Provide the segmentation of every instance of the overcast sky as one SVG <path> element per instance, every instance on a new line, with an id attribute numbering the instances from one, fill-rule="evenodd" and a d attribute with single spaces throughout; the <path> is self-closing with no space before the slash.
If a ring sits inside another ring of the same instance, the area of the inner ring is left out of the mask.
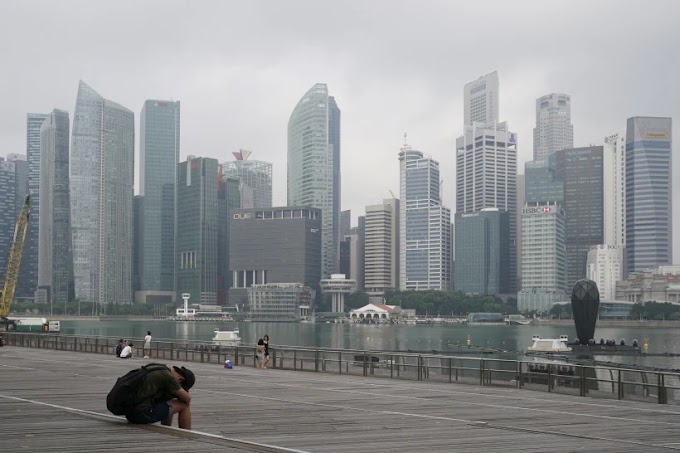
<path id="1" fill-rule="evenodd" d="M 230 160 L 232 151 L 242 148 L 253 150 L 253 158 L 274 162 L 274 204 L 286 204 L 287 121 L 298 99 L 316 82 L 327 83 L 342 112 L 342 208 L 352 210 L 355 223 L 365 205 L 377 203 L 392 190 L 398 196 L 398 151 L 406 131 L 411 145 L 433 156 L 441 163 L 444 204 L 455 209 L 455 139 L 463 130 L 463 84 L 497 69 L 500 81 L 500 118 L 518 133 L 520 169 L 532 156 L 532 131 L 535 121 L 535 98 L 553 91 L 571 95 L 575 145 L 602 144 L 604 136 L 625 128 L 626 118 L 637 115 L 674 117 L 674 257 L 680 263 L 680 50 L 680 1 L 455 1 L 451 0 L 295 1 L 31 1 L 7 0 L 0 2 L 0 155 L 25 151 L 25 113 L 48 112 L 54 107 L 74 111 L 78 79 L 83 79 L 105 97 L 134 110 L 137 123 L 144 99 L 170 99 L 182 101 L 181 153 Z"/>

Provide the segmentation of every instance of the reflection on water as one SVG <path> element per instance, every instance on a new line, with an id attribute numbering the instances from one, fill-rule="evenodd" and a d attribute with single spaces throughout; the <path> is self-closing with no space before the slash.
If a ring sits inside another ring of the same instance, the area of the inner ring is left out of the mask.
<path id="1" fill-rule="evenodd" d="M 63 334 L 96 335 L 127 338 L 141 342 L 147 330 L 151 330 L 154 339 L 210 341 L 213 336 L 213 329 L 232 330 L 238 326 L 243 344 L 253 344 L 267 333 L 272 344 L 296 346 L 350 349 L 432 351 L 455 354 L 465 348 L 467 336 L 471 337 L 471 344 L 476 347 L 512 351 L 524 351 L 530 344 L 532 335 L 537 334 L 544 338 L 555 338 L 564 333 L 572 340 L 575 336 L 575 327 L 522 326 L 414 325 L 379 325 L 308 323 L 210 322 L 138 321 L 62 321 L 61 328 Z M 635 338 L 642 344 L 644 338 L 649 338 L 649 353 L 680 353 L 680 329 L 639 327 L 608 327 L 596 329 L 595 338 L 616 339 L 617 344 L 623 337 L 629 345 Z M 621 356 L 617 357 L 598 357 L 599 360 L 668 368 L 680 368 L 680 357 L 653 357 Z M 495 354 L 504 357 L 512 357 L 514 354 Z"/>

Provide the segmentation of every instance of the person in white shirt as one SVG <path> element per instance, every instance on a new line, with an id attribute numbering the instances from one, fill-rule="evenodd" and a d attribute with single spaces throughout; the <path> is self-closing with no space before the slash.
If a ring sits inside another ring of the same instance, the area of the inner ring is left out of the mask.
<path id="1" fill-rule="evenodd" d="M 150 358 L 151 354 L 151 343 L 152 339 L 151 332 L 147 330 L 147 334 L 144 339 L 145 343 L 143 348 L 144 352 L 144 358 L 146 359 Z"/>
<path id="2" fill-rule="evenodd" d="M 133 354 L 132 350 L 133 344 L 129 342 L 123 349 L 120 355 L 121 360 L 122 359 L 127 359 L 132 358 Z"/>

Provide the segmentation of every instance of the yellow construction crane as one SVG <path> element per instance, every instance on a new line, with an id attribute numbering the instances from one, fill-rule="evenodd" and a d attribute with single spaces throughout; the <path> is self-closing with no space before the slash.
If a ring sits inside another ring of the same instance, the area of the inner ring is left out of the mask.
<path id="1" fill-rule="evenodd" d="M 25 198 L 21 211 L 16 224 L 13 240 L 10 250 L 4 285 L 0 298 L 0 317 L 6 317 L 9 313 L 14 296 L 19 272 L 29 220 L 30 200 L 31 196 L 29 193 Z"/>

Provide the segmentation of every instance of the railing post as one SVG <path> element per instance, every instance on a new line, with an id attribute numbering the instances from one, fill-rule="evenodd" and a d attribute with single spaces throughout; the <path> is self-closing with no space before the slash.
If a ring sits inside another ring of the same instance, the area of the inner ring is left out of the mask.
<path id="1" fill-rule="evenodd" d="M 523 387 L 523 375 L 522 362 L 518 360 L 516 363 L 517 369 L 517 388 L 519 389 Z"/>
<path id="2" fill-rule="evenodd" d="M 394 364 L 394 356 L 392 355 L 390 355 L 390 378 L 393 378 Z"/>
<path id="3" fill-rule="evenodd" d="M 294 357 L 293 355 L 294 361 L 294 370 L 297 370 L 297 365 L 296 352 L 298 351 L 294 350 L 293 353 L 294 351 Z"/>
<path id="4" fill-rule="evenodd" d="M 658 403 L 661 404 L 667 404 L 667 390 L 665 386 L 665 375 L 662 373 L 658 373 L 657 383 Z"/>
<path id="5" fill-rule="evenodd" d="M 170 345 L 170 359 L 173 360 L 174 360 L 174 342 L 171 342 Z"/>
<path id="6" fill-rule="evenodd" d="M 319 370 L 319 362 L 318 364 L 319 356 L 319 352 L 317 348 L 315 351 L 315 372 L 318 372 Z"/>
<path id="7" fill-rule="evenodd" d="M 339 355 L 339 361 L 338 359 L 339 365 L 339 373 L 341 376 L 342 372 L 342 352 L 340 352 Z"/>
<path id="8" fill-rule="evenodd" d="M 479 376 L 480 386 L 484 386 L 484 380 L 483 378 L 484 374 L 484 370 L 485 366 L 484 359 L 480 359 L 480 369 Z"/>
<path id="9" fill-rule="evenodd" d="M 586 391 L 587 381 L 585 375 L 585 367 L 581 366 L 580 367 L 580 381 L 579 379 L 580 387 L 580 396 L 585 397 L 586 395 Z"/>
<path id="10" fill-rule="evenodd" d="M 621 371 L 619 368 L 618 372 L 617 383 L 618 390 L 617 394 L 617 398 L 620 400 L 624 398 L 622 380 Z"/>
<path id="11" fill-rule="evenodd" d="M 422 356 L 419 355 L 418 358 L 418 381 L 423 380 L 423 372 L 422 367 L 423 365 Z"/>
<path id="12" fill-rule="evenodd" d="M 448 361 L 448 378 L 450 384 L 452 381 L 452 360 L 449 356 Z"/>
<path id="13" fill-rule="evenodd" d="M 552 372 L 552 368 L 551 364 L 549 364 L 547 365 L 548 375 L 548 392 L 551 392 L 552 390 L 552 383 L 553 385 L 552 378 L 553 380 Z"/>
<path id="14" fill-rule="evenodd" d="M 367 363 L 368 357 L 366 352 L 364 353 L 363 362 L 363 376 L 367 376 Z"/>

